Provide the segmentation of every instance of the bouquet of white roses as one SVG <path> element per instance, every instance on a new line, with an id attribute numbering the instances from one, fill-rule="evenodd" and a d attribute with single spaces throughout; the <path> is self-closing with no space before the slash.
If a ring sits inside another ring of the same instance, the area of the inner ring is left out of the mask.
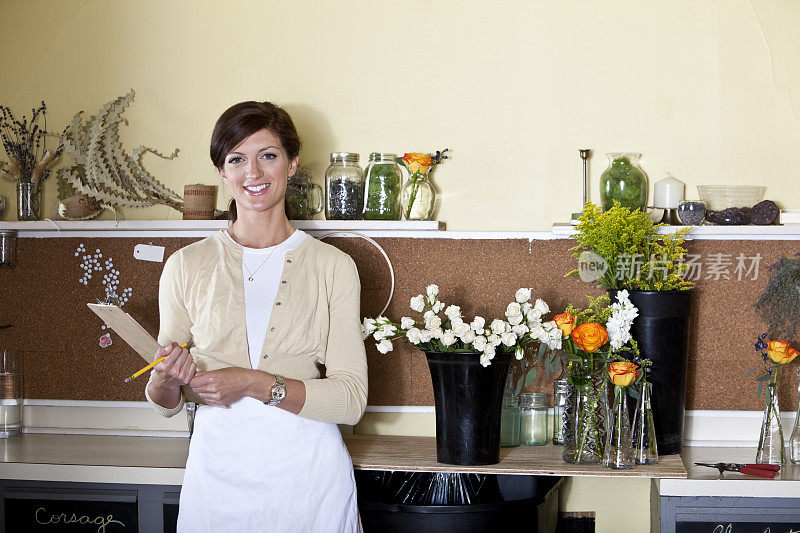
<path id="1" fill-rule="evenodd" d="M 521 288 L 516 292 L 515 301 L 508 304 L 504 319 L 495 319 L 488 323 L 484 317 L 476 316 L 469 322 L 462 316 L 460 306 L 448 305 L 438 299 L 439 289 L 437 285 L 428 285 L 426 294 L 413 297 L 410 302 L 411 309 L 422 314 L 422 320 L 404 316 L 398 324 L 381 315 L 377 318 L 365 318 L 362 327 L 362 334 L 365 341 L 370 335 L 377 343 L 377 348 L 383 355 L 393 349 L 392 341 L 403 340 L 425 351 L 442 352 L 482 353 L 480 361 L 483 366 L 489 366 L 497 351 L 514 352 L 517 359 L 522 359 L 525 347 L 536 342 L 542 343 L 552 350 L 561 349 L 562 333 L 554 321 L 543 322 L 543 316 L 550 312 L 549 306 L 542 299 L 536 299 L 532 304 L 531 289 Z"/>

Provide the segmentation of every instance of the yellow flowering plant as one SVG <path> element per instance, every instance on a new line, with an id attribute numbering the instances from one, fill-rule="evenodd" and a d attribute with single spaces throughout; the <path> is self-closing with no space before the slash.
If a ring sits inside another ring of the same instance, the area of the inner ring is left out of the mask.
<path id="1" fill-rule="evenodd" d="M 673 234 L 659 234 L 658 229 L 666 224 L 654 224 L 648 213 L 623 207 L 615 200 L 613 207 L 604 213 L 596 204 L 588 202 L 581 213 L 574 237 L 579 243 L 571 249 L 574 257 L 578 259 L 580 268 L 569 272 L 565 276 L 580 275 L 582 279 L 596 280 L 600 288 L 655 291 L 686 290 L 693 288 L 693 283 L 684 278 L 689 266 L 683 261 L 687 250 L 683 245 L 685 235 L 691 228 L 684 228 Z M 594 264 L 595 268 L 590 278 L 585 278 L 587 264 Z"/>

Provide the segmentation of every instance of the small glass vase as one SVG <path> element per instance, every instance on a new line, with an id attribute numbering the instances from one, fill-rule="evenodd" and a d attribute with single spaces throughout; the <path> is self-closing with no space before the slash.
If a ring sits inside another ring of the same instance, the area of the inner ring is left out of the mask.
<path id="1" fill-rule="evenodd" d="M 606 445 L 603 451 L 603 466 L 620 470 L 630 469 L 637 465 L 633 455 L 633 445 L 631 441 L 631 423 L 628 414 L 628 403 L 625 399 L 625 387 L 614 386 L 614 403 L 608 425 L 608 434 L 606 438 Z"/>
<path id="2" fill-rule="evenodd" d="M 633 447 L 635 459 L 637 464 L 657 464 L 659 460 L 657 448 L 656 436 L 653 418 L 651 401 L 652 393 L 652 383 L 644 382 L 636 406 L 633 425 Z"/>
<path id="3" fill-rule="evenodd" d="M 570 362 L 568 382 L 572 388 L 564 414 L 569 420 L 565 423 L 564 446 L 562 458 L 566 463 L 598 464 L 602 460 L 606 437 L 606 422 L 608 414 L 608 391 L 602 362 L 598 357 L 598 362 Z"/>
<path id="4" fill-rule="evenodd" d="M 427 174 L 421 174 L 417 173 L 410 175 L 408 181 L 403 185 L 401 197 L 401 202 L 404 220 L 430 220 L 433 213 L 434 203 L 436 194 Z"/>
<path id="5" fill-rule="evenodd" d="M 503 397 L 503 401 L 501 415 L 501 447 L 516 447 L 520 445 L 520 418 L 519 401 L 518 396 L 507 390 Z"/>
<path id="6" fill-rule="evenodd" d="M 613 202 L 618 200 L 622 207 L 643 211 L 647 205 L 648 185 L 648 178 L 638 164 L 641 153 L 608 153 L 609 165 L 600 177 L 600 194 L 603 211 L 607 211 L 613 207 Z"/>
<path id="7" fill-rule="evenodd" d="M 559 378 L 554 381 L 553 435 L 552 442 L 556 445 L 564 445 L 565 423 L 566 418 L 565 414 L 567 405 L 569 401 L 569 396 L 572 389 L 569 385 L 566 378 Z"/>
<path id="8" fill-rule="evenodd" d="M 790 459 L 793 464 L 800 464 L 800 400 L 799 398 L 798 406 L 792 431 L 789 443 Z M 800 397 L 800 369 L 797 370 L 798 384 L 798 392 Z"/>
<path id="9" fill-rule="evenodd" d="M 32 221 L 40 219 L 40 210 L 41 188 L 39 183 L 23 182 L 17 182 L 17 219 L 20 221 Z"/>
<path id="10" fill-rule="evenodd" d="M 773 376 L 773 380 L 765 386 L 765 398 L 766 402 L 755 462 L 759 464 L 784 464 L 784 439 L 781 422 L 775 378 Z"/>

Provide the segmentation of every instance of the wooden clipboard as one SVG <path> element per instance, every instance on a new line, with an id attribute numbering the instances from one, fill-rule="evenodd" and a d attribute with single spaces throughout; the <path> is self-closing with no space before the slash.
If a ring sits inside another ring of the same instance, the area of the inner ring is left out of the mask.
<path id="1" fill-rule="evenodd" d="M 109 326 L 148 363 L 154 362 L 157 351 L 160 345 L 136 320 L 118 306 L 110 304 L 87 303 L 87 306 Z M 185 385 L 180 388 L 185 400 L 199 404 L 206 404 L 189 386 Z"/>

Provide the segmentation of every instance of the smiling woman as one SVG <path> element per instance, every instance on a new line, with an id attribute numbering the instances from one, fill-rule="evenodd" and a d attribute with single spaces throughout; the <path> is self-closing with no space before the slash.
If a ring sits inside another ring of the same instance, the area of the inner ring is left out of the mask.
<path id="1" fill-rule="evenodd" d="M 288 113 L 271 103 L 241 102 L 223 113 L 213 130 L 210 157 L 231 194 L 231 227 L 176 251 L 165 263 L 159 287 L 159 355 L 166 358 L 154 368 L 145 393 L 148 399 L 163 416 L 173 416 L 184 405 L 180 387 L 187 384 L 205 403 L 196 412 L 192 440 L 180 497 L 178 530 L 183 532 L 330 531 L 354 532 L 360 529 L 352 464 L 336 424 L 355 424 L 364 412 L 367 396 L 366 357 L 360 329 L 360 284 L 355 264 L 348 255 L 295 229 L 285 215 L 284 199 L 288 177 L 297 169 L 300 141 Z M 190 350 L 176 343 L 191 340 Z"/>

